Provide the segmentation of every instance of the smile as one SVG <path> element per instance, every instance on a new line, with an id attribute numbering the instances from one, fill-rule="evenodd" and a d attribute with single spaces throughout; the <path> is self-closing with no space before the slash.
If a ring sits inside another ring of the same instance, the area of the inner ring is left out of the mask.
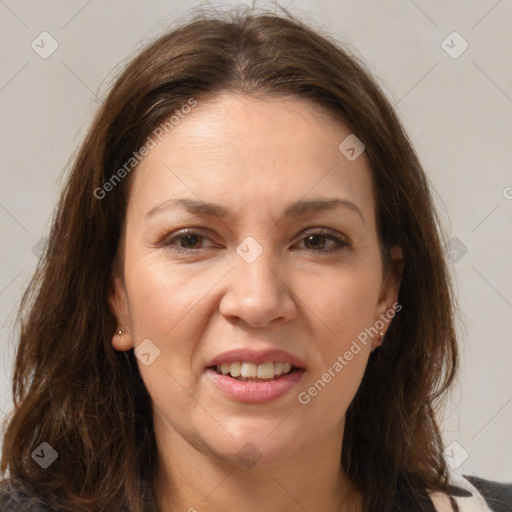
<path id="1" fill-rule="evenodd" d="M 291 372 L 295 367 L 289 363 L 277 362 L 269 361 L 259 365 L 249 362 L 239 362 L 223 363 L 215 367 L 218 374 L 229 375 L 237 380 L 242 381 L 249 379 L 268 380 Z"/>
<path id="2" fill-rule="evenodd" d="M 219 366 L 207 368 L 206 374 L 220 392 L 229 398 L 244 403 L 264 403 L 276 400 L 288 393 L 297 386 L 306 369 L 294 367 L 288 363 L 269 362 L 258 365 L 244 362 L 236 362 L 234 363 L 225 363 Z"/>

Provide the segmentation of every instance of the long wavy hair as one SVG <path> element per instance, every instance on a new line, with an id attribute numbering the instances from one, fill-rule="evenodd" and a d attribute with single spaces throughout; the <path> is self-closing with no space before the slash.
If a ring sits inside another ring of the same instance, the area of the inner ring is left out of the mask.
<path id="1" fill-rule="evenodd" d="M 363 380 L 347 412 L 340 465 L 362 493 L 364 512 L 384 512 L 396 510 L 395 494 L 407 496 L 420 507 L 426 490 L 448 491 L 448 471 L 442 454 L 443 442 L 436 418 L 441 398 L 453 383 L 458 363 L 452 287 L 443 248 L 444 238 L 434 207 L 429 182 L 399 119 L 377 83 L 352 51 L 318 28 L 286 12 L 280 14 L 238 8 L 228 12 L 196 13 L 147 45 L 122 69 L 101 106 L 76 156 L 53 217 L 47 248 L 21 301 L 18 317 L 20 331 L 13 376 L 14 409 L 5 421 L 1 471 L 20 481 L 57 510 L 76 511 L 92 510 L 125 511 L 158 510 L 151 484 L 157 459 L 150 397 L 139 374 L 133 351 L 117 352 L 111 344 L 117 322 L 107 303 L 133 171 L 101 198 L 98 192 L 147 140 L 153 130 L 193 98 L 198 102 L 220 92 L 230 91 L 265 98 L 292 96 L 313 102 L 319 109 L 343 123 L 365 143 L 375 191 L 379 241 L 385 258 L 396 244 L 404 251 L 399 299 L 402 309 L 392 322 L 383 345 L 371 354 Z M 58 451 L 58 459 L 45 470 L 35 463 L 30 454 L 44 441 Z"/>

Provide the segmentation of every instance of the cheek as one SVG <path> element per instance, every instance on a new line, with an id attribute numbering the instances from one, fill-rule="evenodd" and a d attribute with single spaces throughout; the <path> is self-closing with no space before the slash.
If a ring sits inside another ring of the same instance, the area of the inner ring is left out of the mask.
<path id="1" fill-rule="evenodd" d="M 150 366 L 146 366 L 138 359 L 138 365 L 142 376 L 152 396 L 157 396 L 162 393 L 182 394 L 183 388 L 192 385 L 197 377 L 194 373 L 203 370 L 198 368 L 196 354 L 205 335 L 209 318 L 214 313 L 212 304 L 208 300 L 208 294 L 225 273 L 225 269 L 201 271 L 197 265 L 171 264 L 163 251 L 154 251 L 146 254 L 133 250 L 127 257 L 125 263 L 125 277 L 131 326 L 135 347 L 148 338 L 158 347 L 159 355 Z"/>
<path id="2" fill-rule="evenodd" d="M 188 268 L 184 265 L 171 264 L 165 257 L 164 252 L 154 251 L 148 254 L 138 254 L 134 251 L 132 257 L 128 258 L 125 265 L 125 277 L 129 299 L 130 315 L 134 323 L 133 327 L 137 334 L 144 336 L 151 332 L 161 337 L 165 333 L 170 334 L 177 324 L 186 317 L 205 295 L 216 278 L 216 272 L 205 275 L 192 265 Z"/>
<path id="3" fill-rule="evenodd" d="M 379 298 L 380 282 L 380 274 L 375 270 L 376 266 L 362 265 L 348 267 L 332 272 L 321 286 L 313 277 L 306 277 L 301 285 L 302 289 L 301 296 L 306 297 L 305 301 L 310 311 L 319 319 L 319 324 L 323 325 L 324 339 L 328 348 L 341 350 L 346 345 L 361 332 L 373 324 L 376 306 Z M 309 288 L 309 294 L 306 293 Z"/>
<path id="4" fill-rule="evenodd" d="M 371 347 L 370 343 L 371 339 L 365 332 L 375 321 L 374 317 L 380 289 L 380 276 L 377 265 L 361 265 L 343 269 L 333 272 L 329 279 L 324 281 L 323 287 L 316 289 L 316 293 L 310 293 L 306 303 L 309 309 L 317 319 L 315 322 L 318 326 L 312 336 L 316 340 L 320 361 L 312 370 L 310 377 L 301 388 L 302 395 L 299 395 L 299 403 L 308 406 L 310 412 L 320 420 L 324 410 L 328 410 L 341 412 L 346 410 L 353 398 L 363 377 Z M 330 421 L 335 422 L 340 418 L 335 413 Z"/>
<path id="5" fill-rule="evenodd" d="M 129 301 L 130 315 L 132 322 L 132 327 L 135 337 L 135 344 L 140 336 L 148 337 L 152 334 L 160 338 L 162 332 L 171 329 L 180 313 L 190 300 L 184 292 L 191 292 L 190 288 L 185 291 L 179 286 L 179 282 L 165 266 L 155 264 L 154 258 L 142 258 L 138 260 L 133 258 L 125 264 L 125 277 Z"/>

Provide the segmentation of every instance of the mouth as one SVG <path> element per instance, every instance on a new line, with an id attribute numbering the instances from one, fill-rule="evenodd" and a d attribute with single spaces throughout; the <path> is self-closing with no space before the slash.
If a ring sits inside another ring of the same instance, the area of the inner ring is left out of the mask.
<path id="1" fill-rule="evenodd" d="M 304 368 L 300 368 L 292 364 L 285 362 L 279 362 L 269 361 L 262 364 L 255 364 L 250 362 L 237 361 L 224 363 L 207 367 L 207 370 L 215 371 L 217 374 L 222 375 L 241 382 L 270 382 L 281 379 L 294 372 L 304 372 Z"/>
<path id="2" fill-rule="evenodd" d="M 234 401 L 250 404 L 262 404 L 274 401 L 282 397 L 290 396 L 292 390 L 296 388 L 306 370 L 295 366 L 290 363 L 285 363 L 268 361 L 268 362 L 256 365 L 255 363 L 241 362 L 224 363 L 206 367 L 205 375 L 208 379 L 221 394 Z"/>

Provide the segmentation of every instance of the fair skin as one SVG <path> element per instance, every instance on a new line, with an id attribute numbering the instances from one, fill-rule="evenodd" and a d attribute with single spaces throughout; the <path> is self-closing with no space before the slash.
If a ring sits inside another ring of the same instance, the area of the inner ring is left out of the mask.
<path id="1" fill-rule="evenodd" d="M 351 345 L 358 335 L 377 321 L 397 301 L 398 285 L 393 273 L 383 270 L 378 242 L 370 167 L 365 153 L 350 162 L 337 148 L 351 131 L 321 114 L 316 106 L 298 98 L 262 99 L 225 93 L 199 103 L 143 160 L 133 176 L 125 221 L 123 272 L 115 278 L 110 304 L 124 333 L 112 339 L 116 350 L 130 350 L 149 338 L 161 353 L 149 366 L 136 362 L 152 400 L 159 461 L 154 485 L 161 512 L 264 510 L 268 512 L 361 511 L 361 496 L 342 471 L 340 459 L 346 411 L 363 377 L 370 351 L 379 345 L 380 336 L 371 337 L 358 354 L 307 404 L 299 403 L 298 394 L 307 390 Z M 232 348 L 282 348 L 306 362 L 306 369 L 295 389 L 277 399 L 263 404 L 244 403 L 223 395 L 206 376 L 205 366 L 215 356 Z M 173 197 L 219 204 L 230 212 L 221 218 L 176 207 L 162 208 L 148 215 L 156 206 Z M 300 200 L 334 198 L 352 203 L 285 217 L 286 207 Z M 235 250 L 248 235 L 256 240 L 263 252 L 249 264 Z M 237 454 L 248 442 L 256 447 L 261 457 L 251 468 L 241 462 Z M 175 239 L 167 246 L 163 242 L 188 227 L 201 236 Z M 342 237 L 343 246 L 336 243 L 317 229 Z M 399 250 L 393 252 L 395 266 L 400 264 Z"/>

